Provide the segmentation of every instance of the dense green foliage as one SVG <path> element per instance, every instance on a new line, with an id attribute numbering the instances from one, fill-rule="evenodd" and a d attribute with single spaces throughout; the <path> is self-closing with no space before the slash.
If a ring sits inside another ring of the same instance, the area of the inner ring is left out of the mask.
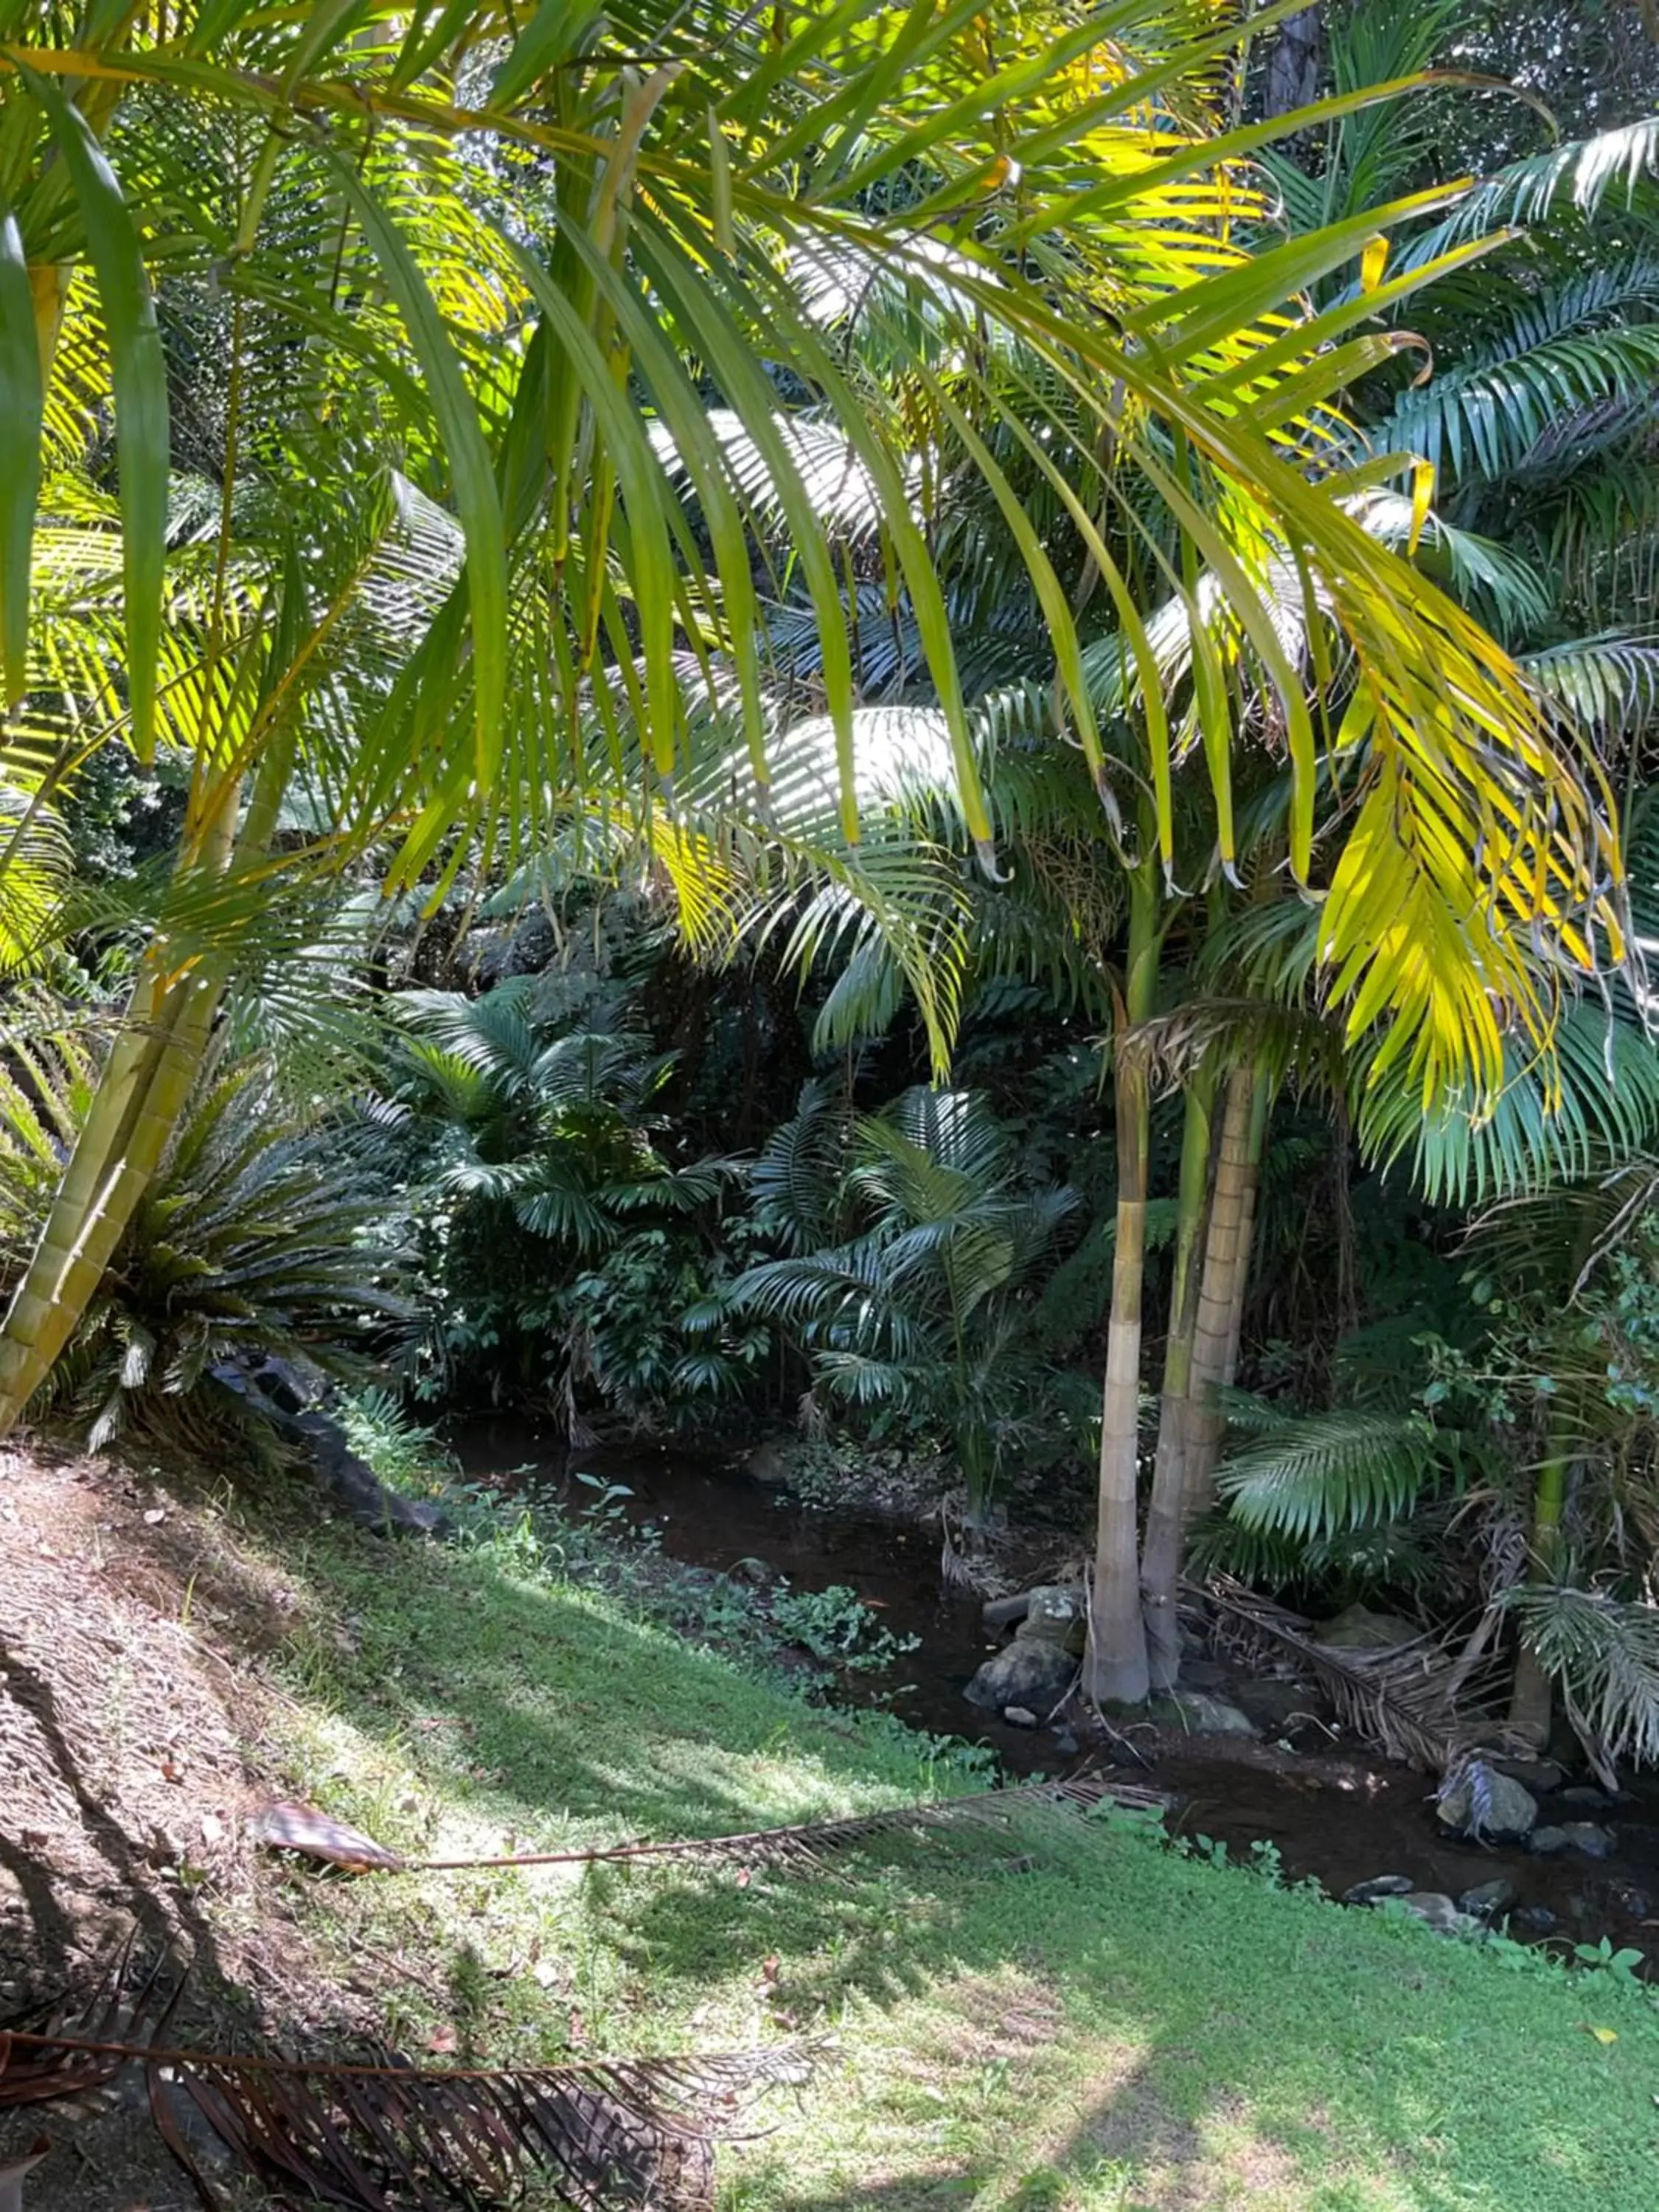
<path id="1" fill-rule="evenodd" d="M 998 1503 L 1085 1538 L 1097 1449 L 1095 1689 L 1136 1701 L 1179 1664 L 1166 1624 L 1183 1562 L 1321 1602 L 1360 1593 L 1484 1623 L 1518 1674 L 1560 1683 L 1599 1757 L 1659 1745 L 1650 1629 L 1659 1524 L 1652 1173 L 1659 1088 L 1644 957 L 1655 934 L 1659 262 L 1650 70 L 1609 0 L 1572 53 L 1546 12 L 1330 0 L 1263 27 L 1231 0 L 915 13 L 870 3 L 830 17 L 444 10 L 47 9 L 3 66 L 0 625 L 8 686 L 0 947 L 11 988 L 0 1121 L 0 1423 L 51 1401 L 93 1422 L 198 1420 L 216 1372 L 264 1352 L 368 1360 L 430 1411 L 507 1403 L 556 1413 L 565 1430 L 808 1427 L 944 1455 L 979 1533 Z M 1565 137 L 1468 74 L 1503 68 L 1563 115 Z"/>

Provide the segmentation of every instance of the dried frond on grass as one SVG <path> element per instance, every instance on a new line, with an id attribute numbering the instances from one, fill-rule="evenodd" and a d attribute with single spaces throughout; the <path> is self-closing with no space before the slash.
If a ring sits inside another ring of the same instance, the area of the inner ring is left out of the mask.
<path id="1" fill-rule="evenodd" d="M 1163 1794 L 1097 1775 L 1042 1782 L 833 1820 L 717 1837 L 639 1842 L 565 1851 L 448 1859 L 405 1860 L 358 1831 L 311 1807 L 286 1802 L 271 1805 L 249 1822 L 248 1833 L 268 1848 L 290 1850 L 354 1872 L 430 1872 L 629 1862 L 688 1861 L 775 1871 L 819 1872 L 833 1855 L 866 1843 L 906 1833 L 1000 1825 L 1012 1812 L 1036 1807 L 1087 1813 L 1109 1803 L 1136 1810 L 1162 1809 L 1169 1802 Z"/>
<path id="2" fill-rule="evenodd" d="M 143 2069 L 155 2128 L 210 2209 L 225 2203 L 195 2153 L 205 2124 L 246 2173 L 289 2202 L 319 2200 L 357 2212 L 389 2212 L 392 2206 L 496 2208 L 517 2205 L 534 2184 L 576 2212 L 707 2212 L 714 2202 L 714 2144 L 738 2132 L 750 2101 L 767 2087 L 805 2081 L 811 2067 L 811 2050 L 799 2044 L 745 2052 L 637 2061 L 599 2059 L 539 2069 L 431 2069 L 415 2066 L 386 2051 L 362 2062 L 292 2060 L 260 2053 L 172 2047 L 163 2040 L 182 1983 L 169 1990 L 159 1973 L 134 1974 L 124 1957 L 98 1991 L 40 2010 L 0 2030 L 0 2108 L 82 2095 L 107 2083 L 131 2064 Z"/>

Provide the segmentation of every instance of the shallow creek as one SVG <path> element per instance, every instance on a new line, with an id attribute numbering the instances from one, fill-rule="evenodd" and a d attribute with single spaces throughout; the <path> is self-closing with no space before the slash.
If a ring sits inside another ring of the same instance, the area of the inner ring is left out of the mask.
<path id="1" fill-rule="evenodd" d="M 1648 1971 L 1659 1979 L 1659 1796 L 1650 1788 L 1606 1814 L 1620 1847 L 1605 1863 L 1570 1853 L 1559 1858 L 1447 1839 L 1434 1821 L 1429 1778 L 1329 1736 L 1314 1722 L 1300 1723 L 1280 1742 L 1133 1731 L 1132 1739 L 1151 1765 L 1143 1778 L 1176 1798 L 1171 1826 L 1222 1842 L 1241 1858 L 1258 1842 L 1275 1846 L 1285 1880 L 1312 1877 L 1334 1895 L 1382 1873 L 1408 1876 L 1417 1888 L 1452 1895 L 1503 1877 L 1514 1886 L 1520 1905 L 1545 1907 L 1559 1919 L 1559 1941 L 1611 1939 L 1649 1954 Z M 884 1519 L 813 1509 L 740 1473 L 649 1449 L 611 1447 L 582 1455 L 580 1465 L 629 1490 L 619 1502 L 635 1523 L 658 1530 L 665 1553 L 684 1563 L 725 1573 L 757 1560 L 800 1591 L 850 1586 L 896 1637 L 916 1636 L 921 1644 L 885 1675 L 848 1677 L 846 1701 L 882 1703 L 914 1727 L 989 1745 L 1011 1774 L 1058 1773 L 1101 1759 L 1097 1744 L 1067 1758 L 1048 1730 L 1022 1730 L 978 1712 L 963 1700 L 963 1686 L 998 1641 L 981 1629 L 979 1600 L 943 1589 L 935 1533 Z M 562 1453 L 519 1419 L 473 1423 L 456 1441 L 471 1479 L 543 1482 L 582 1504 Z M 1603 1817 L 1544 1797 L 1540 1823 Z"/>

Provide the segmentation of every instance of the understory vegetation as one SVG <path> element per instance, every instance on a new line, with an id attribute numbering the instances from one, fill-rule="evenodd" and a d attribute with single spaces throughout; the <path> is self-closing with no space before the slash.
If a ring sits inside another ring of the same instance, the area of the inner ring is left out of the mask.
<path id="1" fill-rule="evenodd" d="M 1659 26 L 1647 1 L 1315 0 L 652 5 L 0 0 L 0 1441 L 21 1428 L 151 1464 L 188 1455 L 275 1486 L 307 1454 L 361 1519 L 395 1495 L 448 1543 L 380 1565 L 321 1526 L 295 1539 L 363 1667 L 354 1692 L 323 1643 L 300 1690 L 323 1795 L 452 1820 L 685 1825 L 937 1784 L 958 1753 L 801 1708 L 878 1703 L 915 1645 L 854 1587 L 701 1574 L 637 1533 L 602 1445 L 744 1465 L 817 1508 L 903 1507 L 958 1594 L 1060 1590 L 1069 1686 L 990 1708 L 1048 1742 L 1119 1747 L 1203 1696 L 1198 1624 L 1335 1675 L 1342 1722 L 1479 1797 L 1500 1759 L 1617 1790 L 1659 1763 Z M 1548 2205 L 1624 2179 L 1653 2132 L 1616 2081 L 1617 2144 L 1532 2105 L 1525 2039 L 1565 1999 L 1458 1948 L 1434 1956 L 1093 1827 L 1005 1895 L 873 1875 L 842 1905 L 594 1879 L 545 1907 L 595 1978 L 560 1990 L 592 2032 L 655 1990 L 682 2033 L 694 1983 L 732 2031 L 770 2005 L 857 2027 L 878 2084 L 848 2136 L 745 2154 L 731 2204 L 1177 2203 L 1157 2162 L 1282 2159 L 1285 2204 Z M 1166 2116 L 1119 2156 L 1114 2119 L 1030 2122 L 1014 2177 L 997 2132 L 1025 2092 L 948 1990 L 988 1976 L 1017 2014 L 1026 1977 L 1093 2056 L 1054 2064 L 1053 2115 L 1102 2074 Z M 557 1508 L 503 1464 L 459 1473 L 453 1439 L 490 1416 L 530 1425 L 568 1480 Z M 394 1718 L 412 1683 L 465 1729 L 472 1770 L 408 1775 Z M 1222 2103 L 1221 2031 L 1272 2002 L 1279 2086 L 1252 2059 Z M 1307 1632 L 1363 1604 L 1406 1656 L 1341 1662 Z M 1342 1977 L 1399 1965 L 1431 2027 L 1379 1995 L 1360 2053 Z M 1157 2002 L 1133 1934 L 1176 1897 L 1185 1964 Z M 551 1713 L 602 1652 L 606 1756 Z M 981 2051 L 976 2100 L 950 2057 L 939 2113 L 898 2051 Z M 1515 2068 L 1509 2164 L 1473 2100 Z M 1468 2077 L 1435 2118 L 1431 2052 L 1468 2037 Z M 756 2008 L 751 1934 L 775 1913 L 777 1960 Z M 1627 2063 L 1568 2036 L 1559 2080 Z M 478 1999 L 492 2051 L 525 2032 Z"/>

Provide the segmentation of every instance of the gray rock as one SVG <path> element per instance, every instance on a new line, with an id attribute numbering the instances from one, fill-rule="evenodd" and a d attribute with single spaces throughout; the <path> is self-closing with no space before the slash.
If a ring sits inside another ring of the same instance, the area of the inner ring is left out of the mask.
<path id="1" fill-rule="evenodd" d="M 1596 1823 L 1583 1821 L 1563 1823 L 1560 1832 L 1567 1838 L 1567 1847 L 1595 1860 L 1610 1856 L 1617 1847 L 1617 1835 L 1610 1828 Z"/>
<path id="2" fill-rule="evenodd" d="M 1510 1915 L 1510 1928 L 1514 1932 L 1538 1936 L 1547 1936 L 1554 1932 L 1559 1924 L 1558 1916 L 1550 1909 L 1541 1905 L 1529 1905 L 1518 1907 Z"/>
<path id="3" fill-rule="evenodd" d="M 1180 1691 L 1152 1699 L 1148 1708 L 1150 1715 L 1162 1724 L 1194 1735 L 1255 1735 L 1256 1730 L 1248 1716 L 1234 1705 L 1200 1690 Z"/>
<path id="4" fill-rule="evenodd" d="M 981 1608 L 981 1622 L 988 1633 L 993 1633 L 1024 1620 L 1029 1606 L 1030 1592 L 1020 1593 L 988 1601 Z"/>
<path id="5" fill-rule="evenodd" d="M 1413 1624 L 1397 1616 L 1372 1611 L 1362 1604 L 1352 1605 L 1328 1622 L 1318 1625 L 1314 1632 L 1315 1639 L 1323 1645 L 1338 1650 L 1372 1650 L 1390 1649 L 1416 1641 L 1423 1632 Z"/>
<path id="6" fill-rule="evenodd" d="M 1016 1638 L 1050 1642 L 1080 1657 L 1086 1642 L 1086 1622 L 1082 1592 L 1062 1586 L 1040 1586 L 1027 1594 L 1026 1610 L 1015 1632 Z"/>
<path id="7" fill-rule="evenodd" d="M 1498 1771 L 1520 1783 L 1535 1796 L 1546 1795 L 1559 1790 L 1566 1778 L 1567 1770 L 1554 1760 L 1538 1759 L 1500 1759 L 1492 1762 Z"/>
<path id="8" fill-rule="evenodd" d="M 767 1439 L 754 1449 L 743 1462 L 743 1472 L 757 1483 L 771 1486 L 785 1486 L 791 1480 L 791 1467 L 785 1445 L 779 1439 Z"/>
<path id="9" fill-rule="evenodd" d="M 1370 1906 L 1387 1898 L 1401 1898 L 1413 1893 L 1415 1886 L 1409 1876 L 1384 1874 L 1358 1883 L 1344 1893 L 1340 1900 L 1345 1905 Z"/>
<path id="10" fill-rule="evenodd" d="M 1042 1638 L 1019 1638 L 985 1662 L 969 1681 L 964 1693 L 969 1704 L 999 1711 L 1012 1705 L 1046 1713 L 1068 1691 L 1077 1672 L 1076 1661 L 1062 1646 Z"/>
<path id="11" fill-rule="evenodd" d="M 1518 1893 L 1511 1881 L 1499 1878 L 1466 1891 L 1456 1900 L 1459 1911 L 1482 1920 L 1494 1918 L 1506 1911 L 1516 1903 Z"/>
<path id="12" fill-rule="evenodd" d="M 1054 1742 L 1056 1752 L 1064 1756 L 1075 1756 L 1080 1749 L 1079 1739 L 1070 1729 L 1060 1729 L 1054 1732 Z"/>
<path id="13" fill-rule="evenodd" d="M 1559 1790 L 1559 1801 L 1563 1805 L 1597 1811 L 1607 1810 L 1612 1802 L 1605 1792 L 1598 1788 L 1587 1785 L 1576 1785 Z"/>
<path id="14" fill-rule="evenodd" d="M 1447 1894 L 1437 1893 L 1413 1892 L 1398 1899 L 1406 1910 L 1437 1932 L 1448 1935 L 1468 1933 L 1478 1928 L 1479 1923 L 1459 1909 Z"/>
<path id="15" fill-rule="evenodd" d="M 1535 1829 L 1528 1838 L 1528 1850 L 1540 1856 L 1556 1856 L 1571 1850 L 1596 1860 L 1608 1857 L 1618 1846 L 1615 1832 L 1599 1824 L 1581 1821 L 1559 1824 Z"/>
<path id="16" fill-rule="evenodd" d="M 1308 1688 L 1299 1682 L 1255 1679 L 1237 1681 L 1231 1699 L 1262 1733 L 1276 1736 L 1283 1734 L 1297 1717 L 1306 1717 L 1311 1700 Z"/>
<path id="17" fill-rule="evenodd" d="M 1002 1717 L 1007 1724 L 1024 1729 L 1035 1729 L 1038 1726 L 1037 1716 L 1027 1708 L 1018 1705 L 1008 1705 L 1004 1711 Z"/>
<path id="18" fill-rule="evenodd" d="M 1442 1793 L 1437 1802 L 1437 1816 L 1445 1829 L 1479 1840 L 1516 1840 L 1528 1836 L 1537 1821 L 1537 1802 L 1522 1784 L 1492 1767 L 1479 1767 L 1480 1787 L 1474 1771 L 1467 1771 Z"/>

